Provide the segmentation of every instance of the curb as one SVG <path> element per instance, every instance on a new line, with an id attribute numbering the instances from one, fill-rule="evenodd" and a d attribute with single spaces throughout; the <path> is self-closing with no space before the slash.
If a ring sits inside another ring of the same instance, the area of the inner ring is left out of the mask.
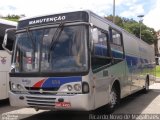
<path id="1" fill-rule="evenodd" d="M 155 81 L 155 83 L 160 83 L 160 81 Z"/>
<path id="2" fill-rule="evenodd" d="M 158 77 L 157 76 L 155 82 L 158 83 L 160 83 L 160 78 Z"/>

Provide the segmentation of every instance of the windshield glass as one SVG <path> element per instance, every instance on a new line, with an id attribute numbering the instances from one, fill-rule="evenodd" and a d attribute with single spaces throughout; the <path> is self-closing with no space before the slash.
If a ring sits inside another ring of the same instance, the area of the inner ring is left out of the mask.
<path id="1" fill-rule="evenodd" d="M 55 34 L 57 30 L 57 28 L 52 28 L 35 30 L 17 34 L 17 39 L 15 45 L 15 49 L 14 54 L 13 63 L 15 66 L 15 72 L 75 72 L 86 71 L 88 66 L 87 49 L 87 27 L 83 25 L 78 25 L 76 26 L 63 26 L 63 27 L 59 33 L 58 38 L 54 39 Z"/>

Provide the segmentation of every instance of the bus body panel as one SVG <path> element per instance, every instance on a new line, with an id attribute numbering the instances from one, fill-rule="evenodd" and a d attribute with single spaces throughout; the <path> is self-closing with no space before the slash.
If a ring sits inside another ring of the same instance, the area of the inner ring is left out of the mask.
<path id="1" fill-rule="evenodd" d="M 10 102 L 11 106 L 29 107 L 31 107 L 39 109 L 43 109 L 60 110 L 79 110 L 88 111 L 93 110 L 93 107 L 91 106 L 90 105 L 91 96 L 87 94 L 82 94 L 64 95 L 55 95 L 57 96 L 49 95 L 39 95 L 33 94 L 35 95 L 19 94 L 14 94 L 13 92 L 9 92 Z M 63 98 L 65 102 L 59 102 L 58 99 L 62 99 Z M 19 98 L 23 96 L 24 98 L 24 100 L 20 100 Z M 30 101 L 30 106 L 27 101 L 28 100 L 32 101 L 32 104 Z M 43 99 L 43 101 L 40 101 L 40 99 Z M 50 105 L 49 103 L 50 101 Z"/>
<path id="2" fill-rule="evenodd" d="M 143 41 L 129 34 L 126 34 L 126 32 L 123 32 L 124 46 L 125 51 L 126 55 L 127 66 L 129 71 L 129 77 L 130 77 L 132 81 L 131 90 L 132 92 L 130 93 L 133 93 L 144 88 L 145 84 L 145 82 L 147 75 L 152 74 L 154 76 L 154 67 L 155 69 L 154 60 L 154 50 L 151 46 L 147 44 Z M 153 81 L 155 80 L 154 77 L 150 77 L 152 79 L 149 79 Z M 153 83 L 152 81 L 151 83 Z"/>
<path id="3" fill-rule="evenodd" d="M 101 71 L 94 74 L 95 78 L 94 80 L 95 84 L 95 104 L 97 109 L 99 107 L 105 105 L 108 103 L 109 103 L 110 96 L 109 95 L 111 88 L 115 80 L 118 80 L 120 82 L 121 90 L 121 99 L 124 96 L 128 96 L 126 95 L 130 94 L 130 81 L 127 81 L 125 77 L 124 78 L 125 70 L 125 61 L 123 61 L 119 63 L 111 66 L 112 67 L 107 67 Z M 124 67 L 121 67 L 122 66 Z M 115 74 L 116 73 L 118 74 Z"/>
<path id="4" fill-rule="evenodd" d="M 10 67 L 11 55 L 9 55 L 6 51 L 2 50 L 0 50 L 0 99 L 4 99 L 8 98 L 9 84 L 8 85 L 9 81 L 9 73 Z"/>
<path id="5" fill-rule="evenodd" d="M 119 78 L 121 70 L 114 72 L 121 67 L 123 72 L 124 71 L 123 75 L 123 80 L 119 79 L 120 80 L 121 94 L 121 98 L 136 92 L 140 90 L 144 89 L 145 85 L 146 78 L 149 74 L 150 84 L 153 84 L 155 80 L 155 67 L 154 62 L 155 64 L 154 55 L 154 48 L 138 38 L 121 28 L 117 26 L 111 22 L 102 18 L 91 12 L 89 12 L 90 16 L 90 22 L 101 29 L 106 30 L 108 31 L 110 27 L 122 33 L 123 40 L 124 46 L 125 57 L 124 62 L 125 60 L 124 65 L 120 66 L 116 65 L 111 66 L 111 68 L 115 66 L 116 66 L 116 69 L 114 70 L 113 71 L 113 76 L 118 76 L 118 78 Z M 115 81 L 113 78 L 109 85 L 111 85 L 111 83 Z"/>
<path id="6" fill-rule="evenodd" d="M 17 24 L 16 22 L 11 21 L 3 19 L 0 19 L 0 100 L 5 99 L 9 98 L 8 97 L 9 85 L 9 74 L 11 62 L 11 55 L 2 48 L 3 39 L 5 32 L 6 29 L 13 27 L 15 28 Z M 7 39 L 8 41 L 7 46 L 10 50 L 12 49 L 13 41 L 15 38 L 15 36 L 13 32 L 10 32 L 9 36 L 8 34 L 8 39 Z"/>
<path id="7" fill-rule="evenodd" d="M 72 76 L 68 77 L 50 77 L 46 78 L 42 77 L 17 77 L 10 77 L 11 81 L 10 83 L 12 88 L 13 84 L 16 85 L 14 86 L 21 85 L 22 89 L 23 89 L 21 93 L 16 92 L 9 92 L 9 95 L 11 106 L 31 107 L 32 107 L 44 109 L 57 109 L 61 110 L 65 109 L 74 110 L 84 110 L 86 111 L 93 110 L 95 106 L 94 105 L 94 99 L 93 90 L 92 88 L 90 94 L 82 94 L 82 91 L 76 92 L 77 91 L 68 92 L 67 90 L 67 86 L 70 85 L 74 86 L 76 84 L 81 84 L 83 80 L 84 81 L 88 81 L 90 77 L 86 76 L 81 77 L 79 76 Z M 58 106 L 59 100 L 57 99 L 64 99 L 63 103 L 68 103 L 69 105 L 68 107 L 62 106 Z M 25 99 L 20 99 L 20 97 L 22 97 Z M 92 82 L 90 85 L 93 84 Z"/>

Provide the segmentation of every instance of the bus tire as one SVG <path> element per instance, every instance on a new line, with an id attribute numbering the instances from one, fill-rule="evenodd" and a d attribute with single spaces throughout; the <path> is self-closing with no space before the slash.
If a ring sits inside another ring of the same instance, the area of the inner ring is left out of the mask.
<path id="1" fill-rule="evenodd" d="M 110 100 L 108 104 L 107 105 L 107 112 L 109 113 L 113 113 L 115 109 L 119 103 L 120 99 L 120 98 L 119 94 L 120 96 L 119 91 L 120 90 L 116 89 L 115 85 L 114 85 L 111 90 L 110 93 Z"/>
<path id="2" fill-rule="evenodd" d="M 149 92 L 149 77 L 147 75 L 145 82 L 145 89 L 144 87 L 143 91 L 145 94 Z"/>

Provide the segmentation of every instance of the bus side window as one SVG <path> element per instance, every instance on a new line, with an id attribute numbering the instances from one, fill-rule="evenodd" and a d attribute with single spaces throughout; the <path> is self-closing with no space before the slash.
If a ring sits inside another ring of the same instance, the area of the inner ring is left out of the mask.
<path id="1" fill-rule="evenodd" d="M 93 47 L 94 46 L 92 54 L 92 68 L 93 70 L 103 66 L 109 64 L 111 60 L 109 57 L 111 56 L 109 56 L 108 37 L 108 32 L 103 31 L 98 29 L 98 40 L 95 40 L 98 42 L 94 43 Z"/>
<path id="2" fill-rule="evenodd" d="M 110 39 L 110 44 L 112 53 L 112 57 L 113 57 L 115 61 L 119 61 L 120 59 L 124 59 L 124 55 L 123 46 L 122 34 L 117 31 L 113 29 L 110 30 L 110 36 L 111 34 Z"/>

